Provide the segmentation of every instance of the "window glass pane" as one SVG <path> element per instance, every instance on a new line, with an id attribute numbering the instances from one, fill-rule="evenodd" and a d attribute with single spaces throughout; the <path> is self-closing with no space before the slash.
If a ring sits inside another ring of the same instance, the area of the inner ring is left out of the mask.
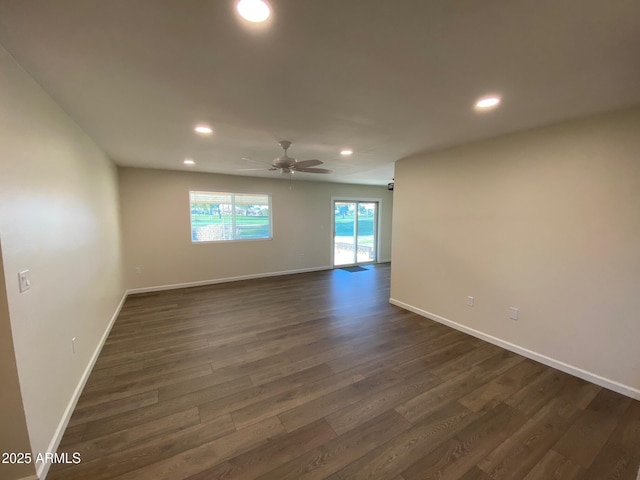
<path id="1" fill-rule="evenodd" d="M 190 196 L 191 220 L 191 236 L 193 242 L 204 242 L 230 240 L 271 238 L 270 205 L 270 196 L 257 194 L 239 194 L 220 192 L 211 192 L 191 191 Z"/>
<path id="2" fill-rule="evenodd" d="M 270 222 L 269 199 L 268 195 L 259 195 L 235 194 L 236 218 L 236 239 L 246 239 L 271 238 Z"/>
<path id="3" fill-rule="evenodd" d="M 375 237 L 375 227 L 377 203 L 372 203 L 358 202 L 358 215 L 357 262 L 370 262 L 375 261 L 375 248 L 376 244 Z"/>
<path id="4" fill-rule="evenodd" d="M 191 222 L 192 242 L 205 241 L 230 240 L 232 235 L 232 221 L 231 210 L 232 198 L 230 194 L 207 192 L 190 192 Z"/>
<path id="5" fill-rule="evenodd" d="M 335 202 L 334 207 L 334 213 L 335 217 L 334 222 L 335 233 L 334 240 L 334 261 L 335 265 L 346 265 L 356 263 L 355 221 L 357 204 L 353 202 Z"/>

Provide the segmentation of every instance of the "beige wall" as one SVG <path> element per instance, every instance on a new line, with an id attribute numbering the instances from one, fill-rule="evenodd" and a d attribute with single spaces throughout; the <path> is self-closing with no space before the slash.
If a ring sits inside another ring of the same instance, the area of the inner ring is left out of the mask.
<path id="1" fill-rule="evenodd" d="M 393 236 L 392 299 L 593 374 L 618 384 L 627 395 L 640 395 L 640 147 L 640 108 L 566 123 L 416 157 L 397 162 Z M 509 307 L 519 307 L 520 320 L 509 320 Z M 466 306 L 467 296 L 475 296 L 475 307 Z"/>
<path id="2" fill-rule="evenodd" d="M 125 259 L 125 275 L 127 288 L 131 289 L 171 285 L 277 272 L 324 267 L 330 266 L 331 242 L 332 196 L 378 198 L 382 200 L 381 211 L 380 260 L 390 259 L 392 194 L 384 187 L 349 185 L 295 180 L 289 190 L 290 183 L 284 180 L 145 169 L 120 168 L 120 188 Z M 274 240 L 192 244 L 190 233 L 189 190 L 265 193 L 272 194 L 273 226 Z M 135 274 L 135 267 L 140 267 L 141 273 Z"/>
<path id="3" fill-rule="evenodd" d="M 0 452 L 30 452 L 30 446 L 23 406 L 19 385 L 8 307 L 2 257 L 2 249 L 0 244 L 0 386 Z M 35 473 L 34 464 L 12 464 L 0 464 L 0 478 L 7 480 L 19 479 Z"/>
<path id="4" fill-rule="evenodd" d="M 32 451 L 44 453 L 51 447 L 69 405 L 97 346 L 124 293 L 122 281 L 116 169 L 105 155 L 17 64 L 5 50 L 0 49 L 0 225 L 10 317 L 17 367 Z M 31 289 L 22 295 L 18 292 L 17 272 L 30 269 Z M 72 353 L 71 338 L 77 336 L 76 353 Z"/>

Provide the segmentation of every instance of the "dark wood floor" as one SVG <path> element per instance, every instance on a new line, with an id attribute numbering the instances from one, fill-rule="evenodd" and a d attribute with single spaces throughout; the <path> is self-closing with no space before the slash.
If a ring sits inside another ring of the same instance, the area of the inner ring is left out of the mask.
<path id="1" fill-rule="evenodd" d="M 138 295 L 128 298 L 90 377 L 62 441 L 59 452 L 81 452 L 82 463 L 74 466 L 53 466 L 49 479 L 149 479 L 340 479 L 371 478 L 405 480 L 421 478 L 478 480 L 635 479 L 640 461 L 640 403 L 423 318 L 389 304 L 389 265 L 381 265 L 353 273 L 337 270 Z"/>

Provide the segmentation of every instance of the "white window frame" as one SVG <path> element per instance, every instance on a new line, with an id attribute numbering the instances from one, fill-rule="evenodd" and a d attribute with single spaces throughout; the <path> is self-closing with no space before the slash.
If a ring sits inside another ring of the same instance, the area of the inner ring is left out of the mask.
<path id="1" fill-rule="evenodd" d="M 192 244 L 212 244 L 238 242 L 245 242 L 266 241 L 273 240 L 273 225 L 272 202 L 272 196 L 270 193 L 256 192 L 232 192 L 218 191 L 196 190 L 189 190 L 189 197 L 188 199 L 190 236 Z M 258 195 L 267 197 L 268 202 L 269 220 L 269 236 L 261 238 L 239 239 L 238 238 L 214 240 L 193 240 L 193 227 L 191 193 L 215 194 L 220 195 L 229 195 L 231 198 L 231 209 L 232 213 L 231 220 L 231 228 L 235 236 L 236 228 L 236 195 L 240 196 L 245 195 Z"/>

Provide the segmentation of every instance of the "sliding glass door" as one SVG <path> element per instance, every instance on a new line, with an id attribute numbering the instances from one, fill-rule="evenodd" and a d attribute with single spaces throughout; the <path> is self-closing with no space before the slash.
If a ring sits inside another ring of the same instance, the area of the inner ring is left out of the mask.
<path id="1" fill-rule="evenodd" d="M 377 230 L 378 202 L 368 201 L 343 201 L 335 200 L 333 205 L 334 215 L 334 266 L 353 265 L 364 263 L 371 263 L 376 261 L 377 243 Z"/>

